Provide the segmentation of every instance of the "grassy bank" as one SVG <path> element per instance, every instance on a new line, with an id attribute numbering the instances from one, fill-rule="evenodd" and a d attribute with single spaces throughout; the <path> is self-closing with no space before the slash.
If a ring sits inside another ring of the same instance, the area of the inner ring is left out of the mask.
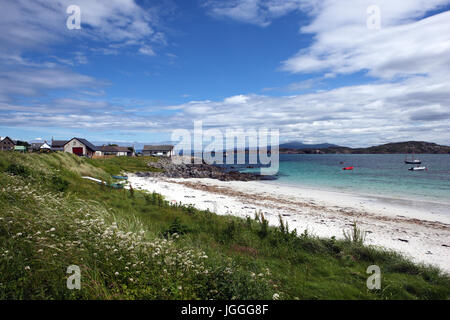
<path id="1" fill-rule="evenodd" d="M 392 252 L 365 246 L 357 241 L 316 238 L 312 235 L 289 232 L 285 226 L 277 228 L 268 227 L 263 216 L 257 214 L 246 219 L 217 215 L 187 207 L 169 204 L 159 195 L 133 191 L 112 189 L 81 178 L 85 175 L 109 181 L 111 174 L 145 170 L 152 158 L 85 159 L 62 153 L 46 154 L 28 154 L 0 153 L 0 299 L 270 299 L 278 297 L 282 299 L 448 299 L 450 294 L 450 279 L 435 268 L 417 265 Z M 371 265 L 378 265 L 383 273 L 381 290 L 368 290 L 366 268 Z M 81 290 L 68 290 L 66 286 L 67 268 L 72 264 L 81 268 Z"/>

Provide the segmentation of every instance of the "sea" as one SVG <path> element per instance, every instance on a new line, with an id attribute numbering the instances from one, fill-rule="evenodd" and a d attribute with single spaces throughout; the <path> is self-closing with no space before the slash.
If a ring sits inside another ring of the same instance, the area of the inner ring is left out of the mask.
<path id="1" fill-rule="evenodd" d="M 414 158 L 422 160 L 421 166 L 427 166 L 427 171 L 411 171 L 407 170 L 414 165 L 404 163 L 405 155 L 399 154 L 280 154 L 278 173 L 271 178 L 278 183 L 301 186 L 316 189 L 354 193 L 358 194 L 410 200 L 428 201 L 442 204 L 450 212 L 450 154 L 416 154 Z M 244 164 L 228 166 L 231 170 L 238 170 L 242 172 L 259 172 L 259 165 Z M 342 170 L 342 167 L 355 167 L 350 171 Z"/>

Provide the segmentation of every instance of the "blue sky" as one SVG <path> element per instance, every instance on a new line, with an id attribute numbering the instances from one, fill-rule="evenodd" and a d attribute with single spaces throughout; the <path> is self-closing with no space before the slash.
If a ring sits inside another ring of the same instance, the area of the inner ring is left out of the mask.
<path id="1" fill-rule="evenodd" d="M 449 0 L 366 1 L 260 0 L 169 0 L 147 1 L 121 0 L 108 1 L 74 0 L 49 1 L 37 0 L 2 1 L 0 47 L 0 135 L 24 140 L 47 139 L 64 139 L 80 136 L 96 142 L 150 142 L 169 141 L 173 129 L 191 129 L 195 120 L 202 120 L 205 126 L 224 130 L 230 128 L 256 129 L 260 128 L 279 129 L 282 141 L 297 140 L 313 143 L 326 142 L 352 146 L 364 146 L 402 140 L 423 140 L 450 144 L 450 21 Z M 81 30 L 69 30 L 66 26 L 68 5 L 78 5 L 81 11 Z M 368 28 L 367 21 L 372 15 L 366 9 L 375 4 L 379 10 L 380 28 Z"/>

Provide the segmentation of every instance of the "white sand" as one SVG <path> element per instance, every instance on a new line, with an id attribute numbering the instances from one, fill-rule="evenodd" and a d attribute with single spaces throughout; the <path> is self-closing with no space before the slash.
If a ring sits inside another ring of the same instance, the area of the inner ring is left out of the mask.
<path id="1" fill-rule="evenodd" d="M 258 181 L 244 182 L 240 181 L 226 182 L 210 179 L 180 179 L 142 178 L 129 174 L 129 180 L 134 188 L 162 194 L 169 201 L 191 204 L 199 209 L 212 211 L 220 215 L 232 215 L 240 217 L 254 217 L 255 211 L 261 210 L 271 225 L 279 226 L 278 214 L 282 214 L 283 220 L 288 222 L 290 229 L 296 228 L 300 235 L 306 228 L 309 233 L 322 237 L 330 237 L 343 238 L 343 230 L 350 228 L 354 220 L 367 233 L 366 243 L 396 250 L 415 261 L 438 266 L 445 271 L 450 272 L 450 205 L 418 201 L 413 202 L 400 199 L 375 197 L 329 191 L 318 190 L 280 184 L 268 181 Z"/>

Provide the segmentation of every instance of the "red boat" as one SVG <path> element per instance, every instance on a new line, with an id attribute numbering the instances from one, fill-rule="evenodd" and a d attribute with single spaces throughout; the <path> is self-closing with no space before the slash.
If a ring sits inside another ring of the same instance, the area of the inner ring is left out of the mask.
<path id="1" fill-rule="evenodd" d="M 352 170 L 355 168 L 352 166 L 350 167 L 345 167 L 341 169 L 343 170 Z"/>

